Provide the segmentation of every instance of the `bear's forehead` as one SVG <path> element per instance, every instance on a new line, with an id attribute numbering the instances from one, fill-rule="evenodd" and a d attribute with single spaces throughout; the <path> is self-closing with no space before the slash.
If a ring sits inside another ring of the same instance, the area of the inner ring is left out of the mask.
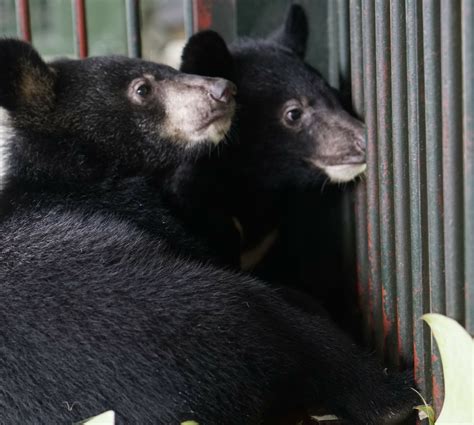
<path id="1" fill-rule="evenodd" d="M 237 58 L 237 67 L 239 71 L 239 80 L 238 84 L 240 92 L 259 93 L 265 93 L 274 97 L 276 96 L 285 98 L 302 96 L 311 97 L 318 97 L 327 94 L 327 85 L 319 72 L 295 56 L 275 51 L 266 52 L 262 57 L 256 57 L 257 51 L 246 53 Z"/>
<path id="2" fill-rule="evenodd" d="M 80 60 L 74 60 L 70 59 L 64 60 L 60 60 L 50 63 L 50 67 L 58 74 L 67 80 L 80 81 L 92 81 L 96 82 L 99 80 L 129 80 L 146 75 L 151 75 L 157 80 L 169 78 L 177 74 L 178 71 L 168 66 L 139 59 L 129 58 L 118 56 L 107 56 L 103 57 L 92 57 Z"/>

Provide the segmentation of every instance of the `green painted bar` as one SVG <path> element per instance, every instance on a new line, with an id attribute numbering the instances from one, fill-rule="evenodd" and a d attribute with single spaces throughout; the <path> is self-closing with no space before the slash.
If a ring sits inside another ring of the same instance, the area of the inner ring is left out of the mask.
<path id="1" fill-rule="evenodd" d="M 372 325 L 370 321 L 369 299 L 370 295 L 368 281 L 368 256 L 367 233 L 367 188 L 365 180 L 358 183 L 355 192 L 355 226 L 357 281 L 357 291 L 359 299 L 359 305 L 362 313 L 363 321 L 363 331 L 364 339 L 369 346 L 371 343 L 371 332 Z M 362 29 L 361 0 L 350 0 L 350 23 L 351 83 L 352 105 L 354 112 L 358 117 L 363 118 L 364 110 L 363 73 L 362 40 Z"/>
<path id="2" fill-rule="evenodd" d="M 390 71 L 391 67 L 390 48 L 390 3 L 384 0 L 375 0 L 375 18 L 376 90 L 378 167 L 378 182 L 380 233 L 380 257 L 382 288 L 382 296 L 380 300 L 382 304 L 384 341 L 384 354 L 389 364 L 393 365 L 397 363 L 398 353 L 398 346 L 396 312 L 396 284 L 394 272 L 395 270 L 394 221 L 392 153 L 391 98 Z"/>
<path id="3" fill-rule="evenodd" d="M 466 320 L 466 326 L 471 335 L 474 335 L 474 83 L 474 2 L 471 0 L 462 0 L 462 42 L 463 64 L 462 72 L 463 76 L 463 129 L 464 163 L 464 202 L 465 236 L 464 242 L 466 263 L 465 262 Z"/>
<path id="4" fill-rule="evenodd" d="M 127 27 L 127 37 L 128 55 L 131 57 L 138 58 L 142 56 L 140 13 L 140 0 L 125 0 L 126 17 Z"/>
<path id="5" fill-rule="evenodd" d="M 365 119 L 367 135 L 367 221 L 368 254 L 369 264 L 368 272 L 369 282 L 371 319 L 374 327 L 374 340 L 377 352 L 381 355 L 383 351 L 383 336 L 382 295 L 380 265 L 380 246 L 379 213 L 378 172 L 377 136 L 376 85 L 375 52 L 375 21 L 374 4 L 372 0 L 362 0 L 363 55 Z"/>
<path id="6" fill-rule="evenodd" d="M 426 207 L 426 173 L 424 152 L 425 148 L 424 131 L 424 114 L 423 101 L 424 97 L 423 80 L 422 34 L 421 5 L 420 0 L 407 0 L 406 7 L 407 69 L 408 123 L 408 150 L 409 156 L 410 204 L 411 267 L 413 287 L 413 317 L 414 339 L 414 366 L 416 379 L 423 395 L 431 399 L 431 379 L 427 378 L 431 375 L 430 364 L 431 343 L 429 329 L 420 319 L 423 314 L 429 311 L 429 290 L 427 252 L 427 239 L 426 230 L 427 226 Z"/>
<path id="7" fill-rule="evenodd" d="M 337 7 L 337 1 L 330 1 L 328 4 L 327 16 L 328 40 L 328 51 L 329 73 L 329 84 L 336 89 L 340 89 L 339 68 L 339 42 L 338 37 L 339 35 L 338 30 Z"/>
<path id="8" fill-rule="evenodd" d="M 439 3 L 431 0 L 423 0 L 423 23 L 424 33 L 423 40 L 424 62 L 425 112 L 427 191 L 428 245 L 429 274 L 431 303 L 431 311 L 444 314 L 446 310 L 444 263 L 443 205 L 442 150 L 441 85 L 441 78 L 440 23 L 440 12 Z M 436 344 L 432 344 L 433 398 L 434 406 L 439 412 L 442 404 L 442 390 L 443 386 L 442 373 L 442 367 Z"/>
<path id="9" fill-rule="evenodd" d="M 463 203 L 462 138 L 462 73 L 461 50 L 461 16 L 460 2 L 454 2 L 442 1 L 441 6 L 441 47 L 442 111 L 443 175 L 444 210 L 445 267 L 446 287 L 446 309 L 447 315 L 464 324 L 465 315 L 464 306 L 463 236 L 463 223 L 464 219 L 462 208 Z"/>
<path id="10" fill-rule="evenodd" d="M 339 50 L 338 61 L 339 83 L 339 87 L 342 96 L 349 104 L 350 98 L 351 85 L 350 82 L 351 72 L 350 65 L 351 67 L 350 56 L 350 33 L 349 10 L 349 0 L 337 0 L 337 22 Z"/>
<path id="11" fill-rule="evenodd" d="M 410 253 L 410 234 L 409 197 L 408 152 L 407 103 L 406 38 L 406 14 L 404 2 L 391 2 L 391 52 L 392 62 L 391 66 L 392 136 L 394 206 L 395 236 L 395 267 L 397 294 L 397 324 L 399 353 L 402 363 L 413 361 L 413 336 L 412 325 L 413 321 L 412 304 L 411 262 Z"/>

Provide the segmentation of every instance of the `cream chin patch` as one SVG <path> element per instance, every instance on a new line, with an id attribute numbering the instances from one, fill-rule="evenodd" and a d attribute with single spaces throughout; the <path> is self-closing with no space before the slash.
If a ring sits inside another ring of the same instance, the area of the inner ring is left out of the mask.
<path id="1" fill-rule="evenodd" d="M 9 140 L 11 133 L 11 128 L 8 122 L 9 118 L 7 112 L 2 108 L 0 108 L 0 191 L 5 183 L 5 181 L 7 174 L 8 161 L 7 154 L 7 148 Z"/>
<path id="2" fill-rule="evenodd" d="M 191 132 L 187 138 L 188 142 L 193 144 L 203 142 L 209 142 L 215 144 L 220 143 L 225 137 L 230 128 L 231 124 L 231 119 L 225 119 L 223 118 L 211 124 L 204 130 L 197 132 Z"/>
<path id="3" fill-rule="evenodd" d="M 367 169 L 367 164 L 343 164 L 345 165 L 326 166 L 322 167 L 324 171 L 329 177 L 331 182 L 337 183 L 341 183 L 348 182 L 352 180 Z"/>

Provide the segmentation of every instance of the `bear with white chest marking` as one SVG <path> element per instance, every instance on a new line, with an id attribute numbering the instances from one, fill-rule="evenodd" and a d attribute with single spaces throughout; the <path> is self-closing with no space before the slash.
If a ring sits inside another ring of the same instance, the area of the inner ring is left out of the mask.
<path id="1" fill-rule="evenodd" d="M 344 110 L 336 92 L 327 84 L 318 71 L 303 61 L 308 35 L 308 25 L 305 14 L 300 6 L 294 4 L 290 9 L 283 27 L 265 39 L 239 39 L 228 47 L 222 38 L 215 32 L 205 31 L 191 37 L 184 49 L 181 68 L 185 72 L 227 78 L 235 82 L 238 88 L 237 101 L 239 105 L 236 135 L 224 146 L 214 150 L 214 157 L 201 159 L 202 166 L 182 164 L 183 181 L 187 170 L 190 175 L 190 190 L 210 205 L 220 206 L 221 210 L 237 219 L 241 226 L 245 240 L 243 250 L 253 251 L 280 224 L 290 193 L 310 187 L 319 187 L 328 180 L 333 183 L 350 182 L 365 170 L 364 124 Z M 262 259 L 262 255 L 252 258 L 243 254 L 242 263 L 243 269 L 251 269 Z M 196 190 L 196 182 L 203 179 L 201 190 Z"/>
<path id="2" fill-rule="evenodd" d="M 238 86 L 236 129 L 230 133 L 228 142 L 215 148 L 211 157 L 203 157 L 197 162 L 181 164 L 176 175 L 176 203 L 187 204 L 193 197 L 202 210 L 213 210 L 233 220 L 241 235 L 241 267 L 269 281 L 297 287 L 322 300 L 331 313 L 343 322 L 355 322 L 344 317 L 354 306 L 348 294 L 348 306 L 341 304 L 341 293 L 350 292 L 352 281 L 346 277 L 352 270 L 344 269 L 343 254 L 348 231 L 342 232 L 341 202 L 345 184 L 361 175 L 366 168 L 365 157 L 364 124 L 344 109 L 338 93 L 328 85 L 319 72 L 304 61 L 309 30 L 305 13 L 300 5 L 292 5 L 281 28 L 263 39 L 240 38 L 228 46 L 219 35 L 211 31 L 204 31 L 191 37 L 183 52 L 181 69 L 186 72 L 228 78 Z"/>
<path id="3" fill-rule="evenodd" d="M 134 59 L 106 57 L 45 63 L 31 46 L 16 40 L 1 40 L 0 45 L 0 106 L 8 111 L 11 138 L 7 143 L 8 170 L 1 195 L 0 252 L 0 405 L 2 423 L 11 424 L 69 424 L 112 408 L 117 414 L 116 424 L 175 424 L 192 419 L 203 425 L 274 424 L 281 413 L 294 405 L 309 409 L 322 403 L 336 414 L 358 425 L 393 423 L 409 415 L 416 400 L 411 379 L 405 374 L 386 374 L 377 362 L 362 352 L 323 315 L 309 314 L 287 303 L 278 291 L 253 278 L 188 259 L 202 255 L 200 239 L 188 234 L 165 206 L 148 205 L 152 196 L 133 191 L 135 179 L 144 179 L 143 186 L 152 181 L 157 192 L 167 173 L 203 145 L 220 141 L 232 122 L 234 86 L 226 81 L 185 75 L 165 66 Z"/>

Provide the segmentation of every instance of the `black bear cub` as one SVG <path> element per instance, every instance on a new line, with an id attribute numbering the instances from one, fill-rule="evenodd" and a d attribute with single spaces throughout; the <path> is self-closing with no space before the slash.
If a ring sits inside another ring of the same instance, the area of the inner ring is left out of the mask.
<path id="1" fill-rule="evenodd" d="M 236 135 L 224 146 L 214 150 L 214 157 L 201 157 L 200 164 L 182 165 L 182 169 L 188 167 L 182 178 L 190 174 L 192 193 L 198 193 L 201 200 L 237 218 L 242 228 L 244 239 L 243 268 L 253 268 L 266 252 L 264 241 L 281 222 L 284 217 L 289 199 L 294 192 L 321 186 L 328 180 L 334 183 L 349 182 L 365 170 L 364 124 L 344 110 L 336 92 L 324 81 L 319 72 L 303 61 L 309 32 L 305 14 L 301 6 L 294 5 L 288 10 L 285 25 L 265 39 L 240 39 L 228 46 L 216 32 L 205 31 L 192 36 L 183 50 L 181 69 L 185 72 L 227 78 L 235 82 L 238 88 L 236 99 L 239 106 Z M 195 191 L 196 182 L 203 179 L 201 191 Z"/>
<path id="2" fill-rule="evenodd" d="M 158 190 L 183 158 L 194 158 L 202 148 L 206 153 L 210 145 L 220 142 L 229 129 L 235 106 L 235 86 L 226 80 L 185 75 L 167 66 L 115 57 L 107 59 L 93 58 L 82 61 L 61 60 L 47 65 L 29 45 L 5 39 L 2 43 L 0 77 L 0 105 L 10 113 L 6 124 L 15 136 L 3 142 L 0 154 L 2 158 L 0 211 L 3 216 L 34 204 L 37 209 L 81 207 L 86 213 L 101 210 L 132 222 L 141 229 L 165 239 L 177 251 L 190 256 L 204 259 L 222 257 L 210 248 L 211 244 L 194 238 L 185 230 L 186 224 L 176 218 L 168 219 Z"/>
<path id="3" fill-rule="evenodd" d="M 348 232 L 343 232 L 341 204 L 346 184 L 361 174 L 366 169 L 365 158 L 364 125 L 344 109 L 338 94 L 327 84 L 318 71 L 304 61 L 309 31 L 306 15 L 301 6 L 293 5 L 289 8 L 284 25 L 264 39 L 240 38 L 228 46 L 219 35 L 209 30 L 191 36 L 183 52 L 181 69 L 186 72 L 228 78 L 237 84 L 237 127 L 227 144 L 215 146 L 212 157 L 201 157 L 197 163 L 184 163 L 178 168 L 176 187 L 184 205 L 194 197 L 197 203 L 233 219 L 241 233 L 241 267 L 269 281 L 298 287 L 317 297 L 337 320 L 352 328 L 355 321 L 351 314 L 355 304 L 350 295 L 352 280 L 347 278 L 352 272 L 344 254 Z M 347 304 L 342 302 L 341 294 L 347 294 Z"/>
<path id="4" fill-rule="evenodd" d="M 7 110 L 11 138 L 4 144 L 9 166 L 5 176 L 0 227 L 0 401 L 2 424 L 69 424 L 112 408 L 117 414 L 116 424 L 174 424 L 193 419 L 203 425 L 247 425 L 274 424 L 281 413 L 294 406 L 310 408 L 323 403 L 333 412 L 357 425 L 393 423 L 409 414 L 416 401 L 411 379 L 405 375 L 385 373 L 378 363 L 355 347 L 324 315 L 310 314 L 286 302 L 279 292 L 253 278 L 188 259 L 190 251 L 200 253 L 200 240 L 189 235 L 159 198 L 160 182 L 166 182 L 166 174 L 200 146 L 220 141 L 230 127 L 235 87 L 226 81 L 186 75 L 164 66 L 139 60 L 109 57 L 45 63 L 31 46 L 18 41 L 4 40 L 0 42 L 0 106 Z M 133 191 L 136 180 L 141 178 L 142 191 Z M 152 191 L 156 191 L 159 200 L 152 203 Z M 183 256 L 174 248 L 184 246 Z"/>

